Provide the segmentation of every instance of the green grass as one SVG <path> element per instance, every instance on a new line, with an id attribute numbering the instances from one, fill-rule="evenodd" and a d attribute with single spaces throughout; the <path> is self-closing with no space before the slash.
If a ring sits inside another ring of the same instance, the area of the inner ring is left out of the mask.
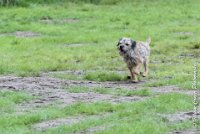
<path id="1" fill-rule="evenodd" d="M 73 116 L 86 116 L 94 115 L 105 114 L 105 117 L 100 118 L 101 116 L 80 122 L 71 126 L 61 126 L 47 130 L 46 133 L 61 133 L 76 132 L 84 130 L 91 127 L 100 125 L 111 126 L 101 133 L 121 133 L 138 131 L 140 133 L 144 133 L 148 131 L 148 130 L 154 133 L 159 133 L 158 129 L 164 133 L 170 131 L 172 126 L 167 126 L 168 121 L 157 115 L 156 113 L 172 113 L 180 111 L 189 110 L 193 110 L 192 97 L 187 95 L 181 94 L 166 94 L 151 98 L 143 101 L 132 103 L 128 103 L 114 104 L 106 102 L 100 102 L 85 104 L 87 103 L 80 103 L 74 104 L 70 106 L 65 107 L 49 106 L 37 109 L 36 111 L 25 113 L 18 114 L 14 113 L 3 113 L 0 119 L 0 133 L 42 133 L 35 130 L 31 129 L 32 124 L 46 120 L 64 117 Z M 130 129 L 125 130 L 124 127 Z M 12 106 L 12 103 L 7 105 Z M 155 122 L 161 122 L 158 124 Z M 115 131 L 119 129 L 121 131 Z M 131 124 L 134 122 L 135 125 Z"/>
<path id="2" fill-rule="evenodd" d="M 3 1 L 4 0 L 0 1 L 0 6 L 12 6 L 27 7 L 31 6 L 33 4 L 40 4 L 44 5 L 53 4 L 61 4 L 65 3 L 65 4 L 70 2 L 80 4 L 88 3 L 93 4 L 100 5 L 98 4 L 102 5 L 100 4 L 105 5 L 112 5 L 116 4 L 120 2 L 119 0 L 33 0 L 35 1 L 29 0 L 11 0 Z"/>
<path id="3" fill-rule="evenodd" d="M 180 86 L 186 78 L 188 84 L 191 80 L 193 75 L 193 64 L 196 60 L 199 64 L 199 41 L 198 37 L 200 36 L 198 23 L 199 19 L 198 14 L 199 10 L 198 6 L 199 0 L 194 0 L 190 1 L 172 0 L 166 1 L 159 0 L 157 1 L 149 1 L 141 2 L 137 1 L 131 2 L 121 2 L 117 4 L 107 6 L 103 4 L 101 5 L 66 3 L 61 5 L 56 3 L 49 5 L 30 5 L 30 7 L 23 7 L 1 8 L 0 27 L 0 56 L 3 57 L 0 61 L 0 74 L 15 74 L 21 76 L 38 76 L 43 72 L 62 70 L 96 70 L 96 72 L 87 74 L 83 79 L 103 81 L 112 80 L 123 80 L 126 78 L 114 73 L 109 73 L 106 71 L 119 70 L 123 70 L 128 71 L 116 48 L 116 44 L 119 38 L 126 36 L 131 37 L 137 40 L 146 40 L 147 36 L 152 36 L 152 42 L 151 46 L 152 52 L 150 60 L 150 79 L 158 79 L 164 84 L 156 83 L 156 85 L 161 85 L 174 84 Z M 25 38 L 16 36 L 9 34 L 16 31 L 30 31 L 40 33 L 42 36 Z M 164 77 L 172 76 L 172 80 L 166 82 Z M 41 20 L 46 17 L 50 19 L 49 23 Z M 78 21 L 70 22 L 68 19 L 74 18 Z M 76 43 L 84 45 L 72 47 Z M 185 88 L 191 87 L 187 85 L 182 86 Z M 126 15 L 128 11 L 131 15 Z"/>
<path id="4" fill-rule="evenodd" d="M 122 5 L 127 6 L 126 10 L 121 6 L 113 5 L 108 8 L 108 6 L 101 5 L 97 6 L 88 4 L 78 5 L 74 4 L 70 4 L 50 6 L 35 6 L 28 8 L 12 8 L 8 9 L 2 8 L 0 9 L 1 13 L 0 33 L 6 33 L 13 32 L 17 30 L 38 32 L 42 34 L 42 36 L 33 38 L 19 38 L 11 35 L 9 36 L 0 36 L 1 40 L 1 56 L 4 57 L 0 62 L 0 74 L 6 74 L 11 73 L 27 75 L 32 74 L 32 75 L 37 74 L 42 71 L 50 71 L 76 69 L 86 70 L 91 69 L 116 70 L 114 69 L 126 70 L 125 66 L 116 49 L 116 43 L 118 39 L 123 36 L 130 36 L 138 40 L 145 40 L 148 35 L 152 36 L 152 52 L 151 61 L 160 61 L 167 62 L 172 59 L 172 65 L 179 61 L 186 62 L 174 67 L 182 71 L 185 64 L 191 65 L 192 59 L 187 57 L 183 59 L 177 58 L 183 53 L 189 53 L 194 54 L 196 49 L 189 49 L 191 42 L 198 42 L 199 27 L 194 25 L 198 22 L 198 13 L 199 9 L 195 6 L 198 1 L 193 0 L 186 4 L 182 2 L 182 6 L 178 6 L 181 1 L 179 0 L 166 2 L 160 1 L 155 2 L 147 1 L 145 3 L 139 2 L 133 2 L 130 4 L 122 3 Z M 54 20 L 61 21 L 67 18 L 77 18 L 79 21 L 75 23 L 66 23 L 62 24 L 56 23 L 45 24 L 39 20 L 44 16 L 49 16 Z M 186 31 L 194 33 L 188 39 L 180 40 L 178 32 L 188 32 Z M 81 43 L 92 44 L 79 47 L 69 47 L 63 44 L 69 44 L 71 43 Z M 150 67 L 154 70 L 157 65 L 151 64 Z M 174 10 L 173 14 L 169 14 L 170 9 Z M 137 4 L 136 8 L 130 8 L 136 4 Z M 113 11 L 120 14 L 113 15 Z M 191 71 L 192 67 L 189 66 L 188 71 Z M 192 8 L 192 10 L 188 10 L 188 6 Z M 131 15 L 130 16 L 126 14 L 128 11 Z M 165 68 L 165 64 L 163 64 L 163 68 Z M 193 24 L 193 27 L 188 26 Z M 161 15 L 166 17 L 160 17 Z M 197 57 L 199 54 L 197 51 Z M 187 12 L 183 14 L 182 12 Z"/>
<path id="5" fill-rule="evenodd" d="M 154 69 L 159 71 L 152 72 L 154 73 L 150 76 L 151 78 L 149 79 L 153 79 L 155 80 L 154 82 L 150 82 L 145 85 L 150 86 L 159 86 L 174 85 L 178 86 L 184 89 L 192 89 L 192 82 L 194 78 L 194 73 L 193 75 L 194 69 L 194 62 L 189 64 L 185 63 L 181 66 L 178 65 L 181 63 L 176 63 L 175 65 L 167 63 L 162 63 L 159 65 L 155 65 L 158 66 Z M 199 83 L 197 83 L 197 87 L 199 88 L 200 87 Z M 197 81 L 199 81 L 200 79 L 199 77 L 197 77 Z M 197 71 L 199 71 L 199 66 L 198 69 Z M 198 66 L 198 63 L 197 64 Z"/>
<path id="6" fill-rule="evenodd" d="M 193 109 L 193 101 L 191 96 L 180 94 L 169 94 L 154 96 L 148 89 L 155 86 L 175 85 L 185 89 L 192 89 L 193 71 L 193 62 L 200 63 L 199 39 L 200 35 L 199 16 L 200 9 L 198 5 L 200 4 L 200 0 L 145 0 L 141 1 L 137 0 L 125 0 L 121 1 L 115 0 L 94 0 L 90 1 L 84 0 L 71 2 L 50 0 L 46 1 L 38 1 L 23 0 L 18 6 L 10 7 L 0 7 L 0 75 L 39 76 L 44 72 L 68 70 L 89 70 L 85 75 L 78 77 L 71 74 L 62 75 L 56 74 L 55 77 L 66 79 L 104 81 L 116 81 L 127 80 L 125 74 L 118 73 L 118 71 L 128 71 L 127 67 L 118 53 L 116 46 L 118 39 L 125 36 L 133 38 L 137 40 L 145 40 L 148 36 L 152 37 L 150 64 L 150 73 L 146 84 L 147 88 L 142 88 L 136 91 L 128 91 L 124 89 L 91 88 L 79 87 L 72 87 L 65 89 L 70 92 L 94 92 L 119 96 L 150 96 L 150 99 L 139 102 L 116 104 L 105 102 L 101 102 L 89 104 L 80 103 L 64 108 L 58 108 L 54 106 L 45 107 L 36 111 L 21 114 L 15 113 L 17 105 L 35 98 L 25 93 L 10 91 L 8 92 L 0 91 L 0 133 L 70 133 L 83 131 L 94 126 L 109 126 L 104 130 L 97 133 L 133 133 L 138 132 L 138 134 L 151 133 L 167 133 L 172 130 L 188 128 L 192 128 L 191 122 L 187 122 L 179 123 L 169 126 L 167 120 L 160 117 L 155 113 L 174 113 Z M 71 126 L 62 126 L 50 129 L 45 132 L 38 132 L 30 127 L 32 124 L 46 120 L 75 115 L 95 115 L 102 113 L 109 113 L 113 114 L 104 118 L 89 119 Z M 29 31 L 40 34 L 40 36 L 34 37 L 18 37 L 14 35 L 15 31 Z M 93 72 L 88 72 L 92 70 L 96 70 Z M 196 80 L 199 81 L 200 77 Z"/>
<path id="7" fill-rule="evenodd" d="M 72 86 L 74 87 L 68 87 L 65 89 L 69 92 L 76 93 L 91 92 L 95 92 L 103 94 L 109 94 L 119 96 L 149 96 L 153 94 L 150 90 L 149 88 L 144 88 L 137 90 L 130 90 L 119 88 L 114 89 L 112 88 L 106 88 L 92 87 L 94 88 L 90 87 L 76 86 Z"/>
<path id="8" fill-rule="evenodd" d="M 46 133 L 73 133 L 83 131 L 96 126 L 105 126 L 107 130 L 98 132 L 96 133 L 110 133 L 108 134 L 115 133 L 134 133 L 136 132 L 140 134 L 149 133 L 161 133 L 159 132 L 166 133 L 170 131 L 170 130 L 174 130 L 178 128 L 176 127 L 171 127 L 167 125 L 168 121 L 168 120 L 164 119 L 155 114 L 155 112 L 162 113 L 173 113 L 179 111 L 185 110 L 192 109 L 192 104 L 189 102 L 192 101 L 192 97 L 191 97 L 187 95 L 177 94 L 165 94 L 167 95 L 162 95 L 158 97 L 147 100 L 140 102 L 121 104 L 114 105 L 109 104 L 111 109 L 106 109 L 109 110 L 105 112 L 111 112 L 114 114 L 100 118 L 86 120 L 76 124 L 69 126 L 61 126 L 57 128 L 53 128 L 48 130 Z M 94 107 L 96 107 L 96 108 L 100 106 L 97 110 L 101 111 L 102 104 L 96 103 L 98 104 L 91 105 L 89 106 L 94 106 L 92 107 L 88 107 L 83 109 L 87 109 L 86 111 L 84 110 L 84 114 L 89 112 L 89 114 L 95 114 L 94 113 L 93 108 Z M 179 129 L 183 129 L 184 125 L 183 124 L 179 124 Z M 187 127 L 192 128 L 191 124 Z M 107 104 L 102 103 L 106 106 Z M 78 107 L 82 109 L 82 107 Z M 91 113 L 91 109 L 93 112 Z"/>
<path id="9" fill-rule="evenodd" d="M 91 71 L 85 72 L 82 74 L 66 73 L 55 72 L 49 75 L 51 76 L 63 79 L 72 80 L 81 80 L 98 81 L 104 82 L 107 81 L 119 81 L 128 80 L 127 75 L 125 75 L 125 74 L 112 71 L 106 71 L 108 72 L 101 71 L 97 71 L 93 70 Z"/>
<path id="10" fill-rule="evenodd" d="M 90 73 L 86 74 L 86 77 L 85 75 L 84 79 L 89 80 L 106 81 L 113 81 L 128 80 L 126 78 L 122 78 L 122 76 L 118 74 L 114 73 L 100 72 L 93 72 L 95 73 Z"/>
<path id="11" fill-rule="evenodd" d="M 6 112 L 10 113 L 15 112 L 13 108 L 18 104 L 24 102 L 29 101 L 36 98 L 37 97 L 34 97 L 29 94 L 24 92 L 8 91 L 0 90 L 0 112 L 4 112 L 2 113 Z"/>

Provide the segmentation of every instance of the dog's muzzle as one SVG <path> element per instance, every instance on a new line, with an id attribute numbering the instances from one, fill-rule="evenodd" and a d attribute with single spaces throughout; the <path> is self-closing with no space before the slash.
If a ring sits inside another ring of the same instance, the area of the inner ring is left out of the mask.
<path id="1" fill-rule="evenodd" d="M 124 54 L 125 53 L 124 46 L 121 46 L 119 47 L 120 53 Z"/>

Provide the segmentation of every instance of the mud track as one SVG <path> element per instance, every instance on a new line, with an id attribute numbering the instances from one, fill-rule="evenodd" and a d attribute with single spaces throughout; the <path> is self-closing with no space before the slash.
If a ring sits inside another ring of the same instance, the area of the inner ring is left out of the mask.
<path id="1" fill-rule="evenodd" d="M 71 93 L 64 89 L 70 86 L 76 86 L 97 87 L 114 88 L 125 87 L 130 89 L 134 89 L 138 88 L 138 85 L 132 85 L 131 87 L 131 84 L 126 82 L 104 82 L 84 81 L 62 80 L 45 76 L 46 77 L 20 77 L 6 76 L 2 76 L 4 77 L 0 77 L 0 89 L 6 90 L 10 90 L 19 91 L 23 90 L 30 93 L 34 96 L 39 96 L 39 98 L 33 101 L 26 103 L 22 103 L 19 107 L 19 109 L 24 111 L 29 110 L 31 110 L 28 108 L 35 108 L 40 107 L 51 104 L 57 102 L 57 101 L 62 102 L 62 107 L 65 106 L 70 105 L 77 102 L 84 102 L 86 103 L 102 101 L 108 101 L 113 103 L 128 102 L 142 100 L 148 97 L 132 96 L 115 96 L 107 94 L 101 94 L 93 92 L 81 93 Z"/>
<path id="2" fill-rule="evenodd" d="M 132 96 L 115 96 L 107 94 L 102 94 L 94 92 L 79 93 L 75 93 L 67 92 L 66 88 L 68 88 L 71 86 L 84 86 L 89 88 L 92 87 L 110 88 L 114 89 L 121 88 L 129 90 L 140 90 L 143 86 L 146 81 L 141 82 L 136 84 L 129 81 L 104 82 L 91 81 L 79 80 L 62 80 L 57 78 L 51 77 L 48 75 L 43 75 L 40 77 L 26 77 L 4 76 L 0 76 L 0 90 L 4 90 L 23 91 L 27 92 L 34 96 L 38 96 L 38 99 L 28 102 L 23 103 L 18 106 L 18 112 L 32 111 L 37 108 L 45 106 L 50 104 L 54 104 L 55 102 L 59 102 L 60 107 L 64 107 L 68 105 L 71 105 L 77 102 L 81 102 L 88 103 L 103 101 L 108 101 L 112 103 L 130 102 L 137 101 L 141 101 L 150 97 Z M 33 125 L 33 128 L 39 130 L 45 130 L 49 128 L 67 124 L 73 124 L 88 118 L 89 117 L 70 117 L 63 119 L 57 119 L 43 122 Z M 175 86 L 166 86 L 164 87 L 152 87 L 151 89 L 153 92 L 158 94 L 175 92 L 187 94 L 192 96 L 194 91 L 182 90 Z M 189 112 L 180 113 L 171 115 L 159 115 L 168 119 L 169 121 L 174 122 L 188 120 L 192 119 L 192 114 Z M 98 130 L 104 129 L 105 127 L 98 126 L 94 128 L 90 128 L 85 132 L 92 133 Z"/>

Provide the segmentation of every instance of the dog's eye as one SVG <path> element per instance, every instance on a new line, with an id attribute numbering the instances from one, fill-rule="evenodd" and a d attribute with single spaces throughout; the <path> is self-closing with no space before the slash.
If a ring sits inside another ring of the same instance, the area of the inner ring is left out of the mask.
<path id="1" fill-rule="evenodd" d="M 130 44 L 125 44 L 127 46 Z"/>

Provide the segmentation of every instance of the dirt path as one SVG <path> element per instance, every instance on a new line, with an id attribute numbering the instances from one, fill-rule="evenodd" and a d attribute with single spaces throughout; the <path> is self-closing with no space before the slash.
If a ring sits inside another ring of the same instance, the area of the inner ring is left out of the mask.
<path id="1" fill-rule="evenodd" d="M 75 80 L 63 80 L 56 78 L 50 77 L 46 75 L 41 76 L 43 77 L 24 77 L 4 76 L 0 77 L 0 89 L 5 89 L 18 91 L 23 90 L 28 92 L 35 96 L 39 96 L 39 99 L 37 99 L 28 103 L 23 103 L 19 106 L 21 110 L 25 110 L 31 106 L 32 108 L 37 107 L 41 107 L 45 105 L 48 105 L 55 102 L 55 101 L 59 101 L 63 102 L 65 106 L 68 105 L 73 104 L 73 103 L 82 101 L 83 102 L 109 101 L 114 103 L 130 101 L 135 101 L 142 100 L 147 98 L 149 97 L 131 96 L 115 96 L 107 94 L 101 94 L 92 92 L 82 93 L 71 93 L 64 89 L 71 86 L 79 86 L 92 87 L 111 88 L 115 89 L 117 88 L 121 88 L 129 90 L 140 90 L 143 86 L 144 82 L 141 82 L 136 84 L 129 81 L 106 82 L 87 81 L 79 80 L 81 81 Z M 183 93 L 191 95 L 193 94 L 193 91 L 186 90 L 182 90 L 177 87 L 173 86 L 165 86 L 163 87 L 154 87 L 153 86 L 152 91 L 156 93 L 167 93 L 174 92 Z"/>
<path id="2" fill-rule="evenodd" d="M 138 83 L 133 83 L 127 80 L 128 81 L 124 81 L 104 82 L 91 81 L 81 80 L 64 80 L 57 78 L 52 77 L 47 75 L 43 75 L 40 77 L 22 77 L 8 76 L 4 76 L 0 77 L 0 88 L 10 89 L 15 90 L 26 90 L 36 92 L 34 91 L 39 91 L 43 89 L 60 89 L 64 87 L 75 86 L 97 87 L 108 88 L 123 88 L 129 90 L 137 90 L 141 88 L 143 88 L 144 84 L 148 82 L 146 81 L 142 81 Z M 153 92 L 162 93 L 167 93 L 174 92 L 183 93 L 187 94 L 192 95 L 194 91 L 192 90 L 183 90 L 175 86 L 164 86 L 160 87 L 153 87 L 151 88 Z M 75 75 L 77 73 L 76 71 Z"/>
<path id="3" fill-rule="evenodd" d="M 145 97 L 135 96 L 116 96 L 105 94 L 101 94 L 92 92 L 82 93 L 71 93 L 66 90 L 62 89 L 71 86 L 77 85 L 81 86 L 94 87 L 118 88 L 121 86 L 123 86 L 127 88 L 137 88 L 137 86 L 135 86 L 131 87 L 131 85 L 127 83 L 123 82 L 119 83 L 115 82 L 102 82 L 84 81 L 62 80 L 54 78 L 46 77 L 23 77 L 3 76 L 5 77 L 0 77 L 0 89 L 16 90 L 18 91 L 23 90 L 28 92 L 35 96 L 39 96 L 39 98 L 35 100 L 28 103 L 23 103 L 19 105 L 19 109 L 25 111 L 30 109 L 28 108 L 42 107 L 42 106 L 51 104 L 57 101 L 63 102 L 63 106 L 69 105 L 78 102 L 84 102 L 88 103 L 90 102 L 105 101 L 109 101 L 114 103 L 135 101 L 145 99 Z"/>
<path id="4" fill-rule="evenodd" d="M 105 88 L 112 88 L 114 89 L 121 88 L 129 90 L 140 90 L 145 82 L 145 81 L 136 84 L 129 81 L 105 82 L 90 81 L 78 80 L 63 80 L 56 78 L 51 77 L 48 75 L 43 75 L 40 77 L 26 77 L 4 76 L 0 77 L 0 90 L 4 90 L 25 91 L 35 96 L 39 96 L 38 99 L 20 104 L 17 109 L 21 112 L 27 111 L 34 110 L 34 108 L 42 107 L 46 105 L 52 104 L 58 101 L 63 103 L 58 103 L 61 107 L 73 104 L 77 102 L 82 102 L 89 103 L 101 101 L 108 101 L 114 103 L 128 102 L 135 101 L 139 101 L 150 98 L 149 97 L 133 96 L 115 96 L 107 94 L 102 94 L 93 92 L 79 93 L 75 93 L 67 92 L 66 88 L 72 86 L 98 87 Z M 58 126 L 66 124 L 71 124 L 76 123 L 87 118 L 85 117 L 71 117 L 63 119 L 57 119 L 43 122 L 33 125 L 33 128 L 41 130 L 44 130 L 49 128 Z M 193 95 L 193 91 L 182 90 L 177 87 L 173 86 L 167 86 L 163 87 L 152 87 L 152 91 L 159 94 L 172 92 L 183 93 L 190 95 Z M 181 113 L 170 115 L 161 115 L 172 121 L 182 121 L 187 120 L 192 118 L 191 114 L 184 112 L 186 113 Z M 92 133 L 95 131 L 104 128 L 98 126 L 95 128 L 91 128 L 86 131 Z"/>

